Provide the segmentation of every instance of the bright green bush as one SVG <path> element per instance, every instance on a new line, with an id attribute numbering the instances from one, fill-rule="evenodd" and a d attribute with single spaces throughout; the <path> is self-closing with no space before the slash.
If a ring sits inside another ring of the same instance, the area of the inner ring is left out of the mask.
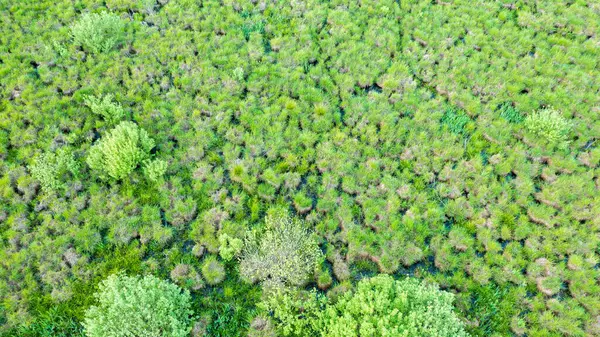
<path id="1" fill-rule="evenodd" d="M 84 102 L 86 106 L 88 106 L 93 113 L 101 116 L 109 123 L 114 124 L 120 121 L 124 118 L 126 114 L 124 108 L 119 104 L 113 101 L 113 94 L 106 94 L 108 95 L 98 97 L 94 96 L 84 96 Z"/>
<path id="2" fill-rule="evenodd" d="M 105 12 L 100 13 L 85 13 L 76 23 L 71 26 L 71 32 L 75 45 L 80 45 L 85 50 L 92 53 L 105 52 L 109 51 L 123 41 L 125 24 L 118 15 Z"/>
<path id="3" fill-rule="evenodd" d="M 145 160 L 143 163 L 143 172 L 146 178 L 153 182 L 158 182 L 165 173 L 169 164 L 165 160 L 156 159 L 154 160 Z"/>
<path id="4" fill-rule="evenodd" d="M 232 260 L 232 259 L 240 254 L 243 247 L 243 241 L 240 239 L 231 237 L 227 234 L 223 234 L 218 237 L 219 243 L 219 254 L 223 260 L 228 261 Z"/>
<path id="5" fill-rule="evenodd" d="M 343 295 L 335 302 L 330 302 L 324 297 L 313 292 L 282 292 L 264 301 L 260 306 L 273 314 L 273 318 L 278 329 L 283 336 L 321 336 L 325 337 L 392 336 L 404 337 L 421 336 L 453 337 L 468 336 L 464 329 L 464 325 L 453 311 L 453 294 L 441 291 L 435 286 L 410 278 L 398 281 L 387 275 L 379 275 L 373 278 L 361 280 L 354 291 Z"/>
<path id="6" fill-rule="evenodd" d="M 84 324 L 87 337 L 126 337 L 135 336 L 158 337 L 179 337 L 188 336 L 191 328 L 191 297 L 186 290 L 182 290 L 176 286 L 153 276 L 127 276 L 123 274 L 114 274 L 101 282 L 96 296 L 97 304 L 86 310 Z"/>
<path id="7" fill-rule="evenodd" d="M 46 191 L 56 190 L 66 187 L 65 182 L 69 174 L 72 176 L 76 176 L 79 171 L 79 163 L 74 158 L 72 152 L 64 149 L 60 149 L 55 153 L 47 152 L 42 154 L 35 160 L 34 164 L 30 165 L 29 169 L 33 177 L 40 182 L 41 187 Z"/>
<path id="8" fill-rule="evenodd" d="M 247 238 L 240 260 L 240 273 L 243 277 L 252 282 L 264 282 L 268 287 L 295 286 L 302 286 L 307 282 L 317 266 L 322 255 L 315 237 L 312 233 L 308 231 L 302 221 L 282 214 L 270 214 L 265 219 L 265 232 L 260 234 L 255 232 Z"/>
<path id="9" fill-rule="evenodd" d="M 467 336 L 462 323 L 453 311 L 453 295 L 447 292 L 441 291 L 434 285 L 429 285 L 412 278 L 396 281 L 392 277 L 385 275 L 380 275 L 373 278 L 360 281 L 354 293 L 343 296 L 334 304 L 327 307 L 325 311 L 320 314 L 323 328 L 320 335 L 330 337 L 374 336 L 425 336 L 454 337 Z"/>
<path id="10" fill-rule="evenodd" d="M 525 126 L 529 131 L 538 136 L 546 139 L 550 143 L 559 143 L 567 141 L 572 126 L 570 122 L 561 116 L 559 112 L 553 109 L 545 109 L 534 112 L 525 119 Z"/>
<path id="11" fill-rule="evenodd" d="M 137 167 L 145 160 L 150 157 L 150 151 L 154 146 L 154 142 L 145 131 L 132 122 L 122 122 L 110 131 L 93 146 L 90 150 L 87 159 L 87 163 L 91 168 L 100 172 L 102 176 L 108 176 L 114 179 L 124 179 Z"/>

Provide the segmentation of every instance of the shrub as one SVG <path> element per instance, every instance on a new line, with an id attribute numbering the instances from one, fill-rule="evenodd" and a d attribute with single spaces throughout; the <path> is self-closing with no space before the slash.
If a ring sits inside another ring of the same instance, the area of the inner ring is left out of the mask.
<path id="1" fill-rule="evenodd" d="M 220 244 L 219 249 L 219 254 L 223 260 L 228 261 L 232 260 L 234 257 L 238 256 L 242 249 L 243 245 L 243 241 L 237 238 L 233 238 L 226 234 L 221 234 L 218 239 Z"/>
<path id="2" fill-rule="evenodd" d="M 178 264 L 171 270 L 170 275 L 171 280 L 180 286 L 187 289 L 198 290 L 204 287 L 204 282 L 202 278 L 199 274 L 194 267 L 188 264 Z"/>
<path id="3" fill-rule="evenodd" d="M 121 105 L 117 103 L 113 102 L 113 95 L 108 93 L 107 95 L 98 97 L 92 96 L 84 96 L 84 102 L 86 106 L 88 106 L 93 113 L 101 116 L 109 123 L 114 124 L 122 120 L 125 116 L 125 111 Z"/>
<path id="4" fill-rule="evenodd" d="M 188 291 L 183 291 L 175 285 L 152 276 L 139 277 L 139 276 L 130 277 L 123 274 L 116 274 L 110 276 L 100 283 L 99 290 L 95 295 L 98 304 L 89 308 L 85 314 L 84 325 L 87 337 L 105 337 L 136 336 L 159 337 L 180 337 L 187 336 L 191 328 L 191 298 Z"/>
<path id="5" fill-rule="evenodd" d="M 225 269 L 222 263 L 217 260 L 215 256 L 211 255 L 206 258 L 202 266 L 202 273 L 207 283 L 211 285 L 215 285 L 221 283 L 225 278 L 226 274 Z"/>
<path id="6" fill-rule="evenodd" d="M 358 285 L 354 294 L 347 294 L 339 299 L 337 303 L 328 306 L 325 311 L 320 314 L 323 328 L 321 335 L 330 337 L 370 336 L 446 336 L 450 337 L 467 336 L 462 323 L 454 313 L 452 304 L 454 296 L 447 292 L 440 291 L 436 286 L 423 283 L 414 279 L 408 278 L 401 281 L 395 281 L 392 277 L 385 275 L 380 275 L 373 278 L 362 280 Z"/>
<path id="7" fill-rule="evenodd" d="M 103 175 L 107 175 L 115 179 L 122 179 L 128 176 L 143 160 L 148 159 L 150 155 L 150 151 L 154 146 L 154 142 L 148 135 L 146 131 L 140 128 L 132 122 L 121 122 L 90 149 L 87 159 L 87 163 L 92 169 L 100 171 Z"/>
<path id="8" fill-rule="evenodd" d="M 301 286 L 305 284 L 317 266 L 322 255 L 315 237 L 307 230 L 302 222 L 282 214 L 271 214 L 266 217 L 265 222 L 266 229 L 260 236 L 255 232 L 246 239 L 240 262 L 240 273 L 243 277 L 252 282 L 266 282 L 270 286 Z"/>
<path id="9" fill-rule="evenodd" d="M 354 292 L 348 292 L 339 297 L 335 303 L 328 301 L 325 297 L 314 292 L 280 292 L 261 303 L 261 307 L 273 313 L 273 318 L 281 334 L 285 336 L 321 336 L 325 337 L 382 336 L 423 336 L 454 337 L 467 336 L 462 323 L 453 311 L 453 294 L 439 290 L 437 286 L 429 285 L 412 278 L 397 281 L 387 275 L 380 275 L 372 278 L 360 280 Z"/>
<path id="10" fill-rule="evenodd" d="M 47 152 L 42 154 L 36 159 L 35 163 L 28 167 L 33 177 L 40 182 L 41 187 L 46 191 L 61 189 L 65 187 L 64 181 L 69 173 L 75 177 L 79 171 L 79 163 L 74 158 L 72 153 L 64 149 L 61 149 L 54 153 Z"/>
<path id="11" fill-rule="evenodd" d="M 71 33 L 75 44 L 82 46 L 84 50 L 94 53 L 102 52 L 106 52 L 121 43 L 124 38 L 124 29 L 125 25 L 118 15 L 105 12 L 100 13 L 85 13 L 76 23 L 71 26 Z"/>
<path id="12" fill-rule="evenodd" d="M 543 109 L 528 116 L 525 120 L 525 126 L 531 133 L 544 138 L 550 143 L 556 143 L 565 142 L 572 127 L 570 122 L 561 116 L 558 111 L 551 109 Z"/>
<path id="13" fill-rule="evenodd" d="M 317 293 L 316 291 L 308 291 L 293 289 L 278 289 L 278 290 L 258 304 L 258 307 L 266 313 L 270 313 L 273 322 L 279 336 L 320 336 L 320 332 L 321 328 L 320 323 L 319 313 L 325 309 L 328 301 L 326 297 Z"/>
<path id="14" fill-rule="evenodd" d="M 167 169 L 167 162 L 159 159 L 149 160 L 144 161 L 143 166 L 143 170 L 145 177 L 149 180 L 153 182 L 159 182 L 162 177 L 165 173 Z"/>

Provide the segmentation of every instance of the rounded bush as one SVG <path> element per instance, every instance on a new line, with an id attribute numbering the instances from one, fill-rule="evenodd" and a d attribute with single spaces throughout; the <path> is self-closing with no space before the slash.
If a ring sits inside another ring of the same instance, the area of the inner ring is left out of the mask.
<path id="1" fill-rule="evenodd" d="M 110 276 L 100 283 L 99 290 L 95 295 L 98 304 L 91 307 L 86 311 L 84 325 L 87 337 L 128 337 L 133 336 L 156 337 L 179 337 L 188 336 L 191 328 L 191 298 L 188 291 L 183 291 L 175 285 L 152 276 L 141 277 L 137 276 L 130 277 L 123 274 L 116 274 Z"/>
<path id="2" fill-rule="evenodd" d="M 121 43 L 124 37 L 124 29 L 125 25 L 118 15 L 105 12 L 100 13 L 85 13 L 76 23 L 71 26 L 71 33 L 75 44 L 82 46 L 84 50 L 95 53 L 102 52 L 107 52 L 120 43 Z"/>
<path id="3" fill-rule="evenodd" d="M 301 221 L 291 218 L 283 213 L 266 216 L 266 231 L 260 235 L 251 236 L 246 241 L 242 254 L 240 264 L 240 275 L 251 282 L 266 282 L 267 286 L 273 288 L 284 286 L 301 286 L 306 284 L 318 265 L 322 254 L 315 237 L 305 227 Z"/>
<path id="4" fill-rule="evenodd" d="M 558 111 L 551 109 L 543 109 L 528 116 L 525 120 L 525 126 L 530 132 L 540 137 L 544 138 L 551 143 L 558 143 L 567 141 L 572 127 L 571 122 L 561 116 L 561 115 Z"/>
<path id="5" fill-rule="evenodd" d="M 212 256 L 207 257 L 204 262 L 202 268 L 202 273 L 207 283 L 211 285 L 215 285 L 221 283 L 225 278 L 226 274 L 225 269 L 222 263 L 218 261 L 216 257 Z"/>
<path id="6" fill-rule="evenodd" d="M 90 150 L 87 159 L 87 163 L 91 168 L 111 177 L 115 179 L 121 179 L 125 178 L 137 167 L 145 160 L 150 157 L 150 151 L 155 144 L 146 131 L 137 126 L 135 123 L 126 121 L 119 124 L 93 146 Z"/>
<path id="7" fill-rule="evenodd" d="M 452 337 L 467 336 L 462 323 L 453 311 L 453 294 L 439 290 L 437 286 L 424 283 L 412 278 L 396 281 L 388 275 L 381 275 L 359 281 L 356 291 L 352 294 L 347 294 L 339 299 L 334 305 L 329 305 L 321 315 L 323 330 L 321 335 L 331 337 L 374 336 L 425 336 Z"/>

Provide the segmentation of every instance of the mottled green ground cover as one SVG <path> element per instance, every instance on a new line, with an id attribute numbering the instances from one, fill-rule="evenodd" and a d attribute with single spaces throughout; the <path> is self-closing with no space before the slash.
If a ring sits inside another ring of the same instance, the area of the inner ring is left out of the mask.
<path id="1" fill-rule="evenodd" d="M 210 336 L 245 336 L 260 297 L 261 286 L 245 284 L 238 275 L 236 258 L 224 259 L 219 246 L 264 225 L 264 216 L 273 204 L 289 210 L 317 234 L 324 258 L 311 284 L 332 296 L 351 288 L 360 278 L 382 273 L 426 279 L 455 294 L 455 308 L 470 334 L 477 336 L 592 336 L 600 334 L 600 141 L 600 5 L 595 1 L 451 1 L 201 1 L 183 0 L 29 1 L 3 0 L 0 7 L 0 330 L 7 336 L 76 336 L 100 280 L 118 271 L 166 278 L 191 292 L 198 330 Z M 153 146 L 111 141 L 120 122 L 153 140 Z M 90 169 L 89 160 L 100 144 L 109 143 L 132 153 L 118 155 Z"/>

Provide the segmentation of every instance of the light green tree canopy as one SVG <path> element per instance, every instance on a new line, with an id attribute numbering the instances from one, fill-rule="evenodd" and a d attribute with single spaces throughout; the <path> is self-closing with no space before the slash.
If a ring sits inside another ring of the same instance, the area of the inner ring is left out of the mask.
<path id="1" fill-rule="evenodd" d="M 86 311 L 84 324 L 86 335 L 90 337 L 129 337 L 133 336 L 156 337 L 181 337 L 188 336 L 191 326 L 191 298 L 188 290 L 182 290 L 175 285 L 152 276 L 141 277 L 137 276 L 130 277 L 123 274 L 115 274 L 100 282 L 99 290 L 95 295 L 97 303 Z"/>
<path id="2" fill-rule="evenodd" d="M 91 168 L 100 172 L 104 175 L 118 180 L 125 178 L 137 167 L 145 160 L 150 158 L 150 151 L 155 144 L 146 131 L 139 127 L 133 122 L 126 121 L 119 124 L 93 146 L 90 150 L 87 159 L 87 163 Z"/>

